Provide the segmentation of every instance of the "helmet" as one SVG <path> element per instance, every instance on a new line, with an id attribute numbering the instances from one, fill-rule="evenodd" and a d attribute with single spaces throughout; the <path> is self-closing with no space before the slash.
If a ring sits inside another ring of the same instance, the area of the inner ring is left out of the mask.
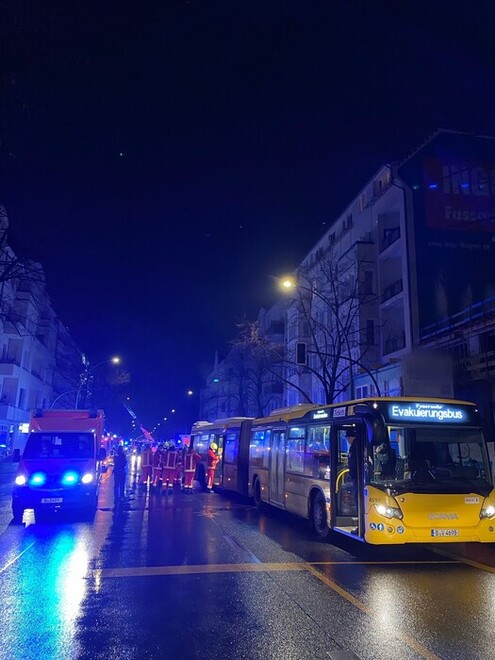
<path id="1" fill-rule="evenodd" d="M 210 446 L 211 449 L 215 451 L 216 451 L 218 447 L 216 443 L 211 443 Z"/>

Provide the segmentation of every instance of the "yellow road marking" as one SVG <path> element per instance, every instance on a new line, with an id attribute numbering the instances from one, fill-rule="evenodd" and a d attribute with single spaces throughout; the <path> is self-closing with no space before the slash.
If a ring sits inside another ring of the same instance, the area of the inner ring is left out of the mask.
<path id="1" fill-rule="evenodd" d="M 263 564 L 259 563 L 239 564 L 187 565 L 123 568 L 99 569 L 93 572 L 98 574 L 100 578 L 135 577 L 165 575 L 176 575 L 220 573 L 287 571 L 303 571 L 307 569 L 307 563 L 269 563 Z"/>
<path id="2" fill-rule="evenodd" d="M 448 557 L 457 561 L 457 562 L 465 564 L 484 571 L 495 574 L 495 567 L 463 557 L 452 552 L 435 547 L 433 550 L 436 553 Z"/>
<path id="3" fill-rule="evenodd" d="M 452 560 L 435 560 L 423 562 L 418 561 L 352 562 L 341 561 L 331 562 L 325 562 L 259 563 L 231 564 L 178 565 L 97 569 L 90 574 L 98 581 L 105 578 L 123 578 L 174 575 L 186 575 L 255 572 L 307 571 L 320 581 L 368 616 L 379 619 L 379 613 L 372 609 L 318 570 L 316 566 L 379 564 L 453 564 L 460 563 Z M 440 660 L 437 656 L 405 632 L 397 629 L 396 634 L 401 640 L 422 657 L 426 660 Z"/>
<path id="4" fill-rule="evenodd" d="M 378 613 L 356 598 L 337 584 L 314 568 L 312 565 L 308 564 L 307 569 L 312 575 L 329 587 L 353 605 L 369 616 L 375 618 L 379 618 Z M 406 633 L 397 628 L 394 633 L 417 653 L 427 660 L 440 660 L 437 656 Z"/>
<path id="5" fill-rule="evenodd" d="M 370 561 L 366 562 L 334 561 L 321 562 L 259 563 L 181 565 L 127 567 L 98 569 L 91 574 L 98 574 L 98 578 L 139 577 L 167 575 L 177 575 L 221 573 L 260 572 L 283 571 L 298 571 L 309 570 L 315 566 L 375 565 L 406 564 L 458 564 L 456 560 L 435 560 L 426 562 L 414 561 Z"/>

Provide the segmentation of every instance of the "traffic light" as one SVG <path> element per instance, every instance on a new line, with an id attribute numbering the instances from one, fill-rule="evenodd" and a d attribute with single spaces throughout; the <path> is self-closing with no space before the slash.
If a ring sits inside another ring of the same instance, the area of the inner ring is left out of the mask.
<path id="1" fill-rule="evenodd" d="M 296 342 L 296 364 L 302 366 L 307 366 L 307 342 Z"/>

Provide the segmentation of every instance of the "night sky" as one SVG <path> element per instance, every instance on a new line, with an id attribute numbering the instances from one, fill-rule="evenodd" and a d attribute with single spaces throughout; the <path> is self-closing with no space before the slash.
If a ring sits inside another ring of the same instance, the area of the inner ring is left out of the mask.
<path id="1" fill-rule="evenodd" d="M 182 1 L 0 1 L 0 202 L 6 206 L 11 224 L 11 244 L 18 253 L 42 262 L 54 308 L 93 363 L 119 353 L 132 379 L 126 390 L 140 419 L 150 428 L 175 406 L 183 426 L 197 416 L 198 399 L 187 400 L 186 389 L 198 392 L 213 364 L 215 348 L 224 353 L 240 319 L 255 317 L 260 306 L 276 301 L 274 277 L 293 269 L 334 219 L 383 162 L 402 159 L 439 127 L 495 135 L 495 2 L 376 2 L 196 0 Z M 112 421 L 117 425 L 131 420 L 122 408 Z"/>

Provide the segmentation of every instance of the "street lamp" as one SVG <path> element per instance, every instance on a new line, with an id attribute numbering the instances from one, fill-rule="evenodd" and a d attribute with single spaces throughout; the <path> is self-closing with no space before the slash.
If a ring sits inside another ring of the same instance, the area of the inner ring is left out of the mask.
<path id="1" fill-rule="evenodd" d="M 119 356 L 114 356 L 101 361 L 97 363 L 97 364 L 90 368 L 90 364 L 83 355 L 83 363 L 85 367 L 85 371 L 81 374 L 80 379 L 80 384 L 77 390 L 76 400 L 75 404 L 75 408 L 78 409 L 80 396 L 83 386 L 87 387 L 92 375 L 97 368 L 104 364 L 112 363 L 112 364 L 116 365 L 120 364 L 121 360 Z"/>

